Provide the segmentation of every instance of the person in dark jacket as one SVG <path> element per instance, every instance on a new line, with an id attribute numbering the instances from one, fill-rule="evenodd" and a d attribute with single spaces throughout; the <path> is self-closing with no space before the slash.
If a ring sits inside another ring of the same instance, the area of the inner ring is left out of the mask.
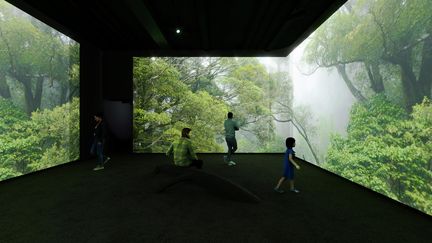
<path id="1" fill-rule="evenodd" d="M 104 165 L 110 160 L 110 157 L 104 155 L 104 146 L 105 142 L 106 132 L 103 120 L 103 113 L 99 113 L 94 116 L 94 119 L 96 123 L 94 129 L 94 134 L 93 142 L 90 153 L 93 154 L 96 152 L 98 162 L 96 167 L 93 170 L 97 171 L 98 170 L 104 169 Z"/>

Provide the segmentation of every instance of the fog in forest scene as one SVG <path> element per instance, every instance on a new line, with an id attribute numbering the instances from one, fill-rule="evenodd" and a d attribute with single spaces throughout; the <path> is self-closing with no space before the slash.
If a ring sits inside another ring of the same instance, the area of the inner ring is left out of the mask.
<path id="1" fill-rule="evenodd" d="M 431 215 L 432 213 L 432 145 L 431 141 L 432 107 L 430 102 L 432 87 L 432 34 L 431 22 L 432 2 L 428 0 L 351 0 L 343 6 L 285 58 L 256 57 L 240 58 L 214 57 L 138 57 L 134 59 L 134 151 L 163 153 L 180 134 L 182 127 L 192 127 L 192 143 L 198 152 L 226 152 L 223 125 L 227 112 L 231 110 L 241 126 L 237 138 L 240 152 L 250 152 L 281 153 L 285 151 L 284 139 L 293 135 L 297 140 L 296 155 L 323 168 Z"/>
<path id="2" fill-rule="evenodd" d="M 0 0 L 0 181 L 79 159 L 79 44 L 68 37 L 50 27 L 3 0 Z"/>

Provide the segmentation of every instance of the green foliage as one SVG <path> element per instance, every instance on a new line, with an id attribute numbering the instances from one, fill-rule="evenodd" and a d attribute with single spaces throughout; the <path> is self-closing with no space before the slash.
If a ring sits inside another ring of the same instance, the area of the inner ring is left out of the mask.
<path id="1" fill-rule="evenodd" d="M 56 161 L 66 162 L 78 159 L 79 155 L 79 105 L 80 103 L 78 98 L 73 98 L 72 103 L 67 103 L 50 110 L 45 110 L 32 113 L 32 128 L 36 130 L 41 143 L 44 147 L 49 148 L 56 147 L 61 148 L 68 153 L 64 157 L 69 158 L 65 161 L 60 160 L 61 157 L 49 157 L 52 158 L 60 158 Z"/>
<path id="2" fill-rule="evenodd" d="M 432 148 L 430 140 L 432 133 L 432 106 L 428 100 L 414 107 L 413 113 L 409 116 L 405 113 L 404 109 L 388 101 L 382 96 L 372 97 L 368 103 L 355 105 L 352 110 L 347 139 L 337 135 L 332 135 L 330 148 L 327 155 L 325 167 L 330 170 L 340 175 L 390 197 L 426 212 L 432 215 L 432 188 L 431 184 L 432 178 Z"/>
<path id="3" fill-rule="evenodd" d="M 430 40 L 432 33 L 432 20 L 430 16 L 432 5 L 429 0 L 362 0 L 358 1 L 350 1 L 332 16 L 314 32 L 305 50 L 305 61 L 310 64 L 325 68 L 337 67 L 344 64 L 353 78 L 352 83 L 367 97 L 373 95 L 371 88 L 380 82 L 384 82 L 385 92 L 393 97 L 398 96 L 400 102 L 405 103 L 408 112 L 415 103 L 420 103 L 424 95 L 431 97 L 430 85 L 427 90 L 419 84 L 423 82 L 430 83 L 429 79 L 421 76 L 421 72 L 429 72 L 431 44 Z M 377 68 L 376 72 L 371 71 L 371 67 Z M 410 77 L 402 75 L 403 73 L 412 75 Z"/>
<path id="4" fill-rule="evenodd" d="M 304 58 L 307 63 L 324 68 L 345 67 L 349 78 L 343 77 L 345 83 L 354 85 L 350 90 L 356 98 L 355 87 L 368 99 L 364 104 L 357 104 L 352 107 L 351 115 L 346 138 L 339 135 L 333 135 L 327 157 L 326 168 L 347 178 L 432 215 L 432 190 L 431 186 L 432 176 L 432 164 L 430 138 L 431 117 L 429 101 L 421 102 L 424 96 L 431 97 L 430 75 L 424 75 L 430 72 L 430 59 L 432 24 L 430 16 L 432 5 L 430 0 L 415 0 L 411 1 L 399 0 L 361 0 L 350 1 L 321 26 L 310 38 Z M 373 89 L 381 80 L 385 90 Z M 375 96 L 375 92 L 383 92 L 388 98 L 383 95 Z"/>
<path id="5" fill-rule="evenodd" d="M 15 124 L 11 127 L 10 132 L 0 135 L 0 139 L 2 143 L 0 145 L 0 152 L 2 155 L 1 159 L 0 164 L 2 168 L 7 168 L 12 169 L 22 174 L 28 173 L 32 171 L 28 169 L 28 164 L 41 158 L 42 149 L 39 145 L 39 138 L 35 132 L 31 127 L 31 122 L 28 121 L 17 124 Z"/>
<path id="6" fill-rule="evenodd" d="M 255 151 L 260 153 L 273 152 L 280 153 L 285 152 L 286 149 L 285 140 L 287 138 L 283 138 L 279 136 L 275 136 L 273 139 L 262 146 L 259 146 Z"/>
<path id="7" fill-rule="evenodd" d="M 180 72 L 172 65 L 165 60 L 158 58 L 156 59 L 135 59 L 134 66 L 134 85 L 135 89 L 134 104 L 134 128 L 135 150 L 140 151 L 165 152 L 173 140 L 180 136 L 182 128 L 189 127 L 193 130 L 191 133 L 193 144 L 199 152 L 215 151 L 221 151 L 222 147 L 213 138 L 221 135 L 223 127 L 222 126 L 227 109 L 224 103 L 213 97 L 206 91 L 198 91 L 195 93 L 190 90 L 187 85 L 179 80 Z"/>
<path id="8" fill-rule="evenodd" d="M 401 107 L 390 103 L 384 95 L 377 95 L 369 101 L 363 104 L 355 104 L 352 108 L 350 119 L 351 117 L 347 130 L 350 139 L 361 141 L 370 136 L 384 135 L 386 129 L 390 129 L 395 126 L 398 121 L 407 117 L 407 115 Z"/>
<path id="9" fill-rule="evenodd" d="M 28 168 L 32 171 L 36 171 L 39 170 L 44 169 L 58 165 L 62 163 L 71 161 L 70 153 L 69 149 L 55 145 L 52 146 L 47 149 L 46 149 L 44 153 L 42 155 L 39 160 L 32 162 L 28 164 Z M 79 158 L 74 158 L 71 160 L 75 160 Z"/>
<path id="10" fill-rule="evenodd" d="M 18 92 L 13 96 L 15 104 L 22 104 L 28 115 L 37 109 L 44 108 L 51 108 L 71 100 L 72 96 L 78 96 L 79 78 L 79 45 L 65 36 L 39 21 L 12 6 L 5 1 L 0 0 L 0 77 L 6 76 L 10 82 L 9 87 L 3 83 L 1 88 L 5 89 L 14 87 L 18 88 Z M 17 99 L 25 98 L 25 102 L 18 102 Z"/>
<path id="11" fill-rule="evenodd" d="M 293 89 L 290 85 L 291 81 L 286 73 L 278 72 L 270 74 L 263 65 L 255 58 L 237 58 L 234 66 L 227 74 L 218 80 L 225 94 L 225 100 L 230 109 L 235 115 L 235 119 L 239 121 L 242 129 L 254 135 L 256 139 L 252 140 L 259 144 L 259 148 L 265 147 L 275 138 L 275 126 L 273 113 L 280 113 L 280 110 L 274 109 L 278 106 L 277 102 L 283 101 L 288 107 L 292 104 L 289 95 Z M 251 153 L 251 148 L 256 146 L 239 146 L 239 152 L 246 151 Z M 246 150 L 242 149 L 249 148 Z"/>
<path id="12" fill-rule="evenodd" d="M 288 75 L 284 73 L 269 74 L 264 66 L 255 58 L 167 58 L 134 58 L 134 150 L 144 152 L 164 152 L 175 138 L 179 136 L 182 127 L 192 127 L 192 141 L 198 152 L 222 152 L 225 146 L 223 122 L 228 111 L 234 112 L 235 118 L 240 124 L 242 130 L 250 134 L 249 138 L 240 135 L 241 139 L 251 139 L 257 142 L 261 148 L 271 151 L 278 149 L 273 142 L 275 138 L 275 126 L 272 115 L 272 105 L 282 101 L 284 105 L 289 106 L 293 97 L 286 97 L 292 89 Z"/>
<path id="13" fill-rule="evenodd" d="M 69 57 L 70 55 L 69 64 L 69 84 L 71 87 L 73 93 L 74 88 L 75 89 L 79 89 L 80 81 L 80 75 L 79 77 L 80 71 L 80 62 L 79 55 L 80 48 L 79 50 L 80 45 L 77 43 L 75 43 L 69 46 Z M 79 94 L 75 94 L 76 97 Z"/>
<path id="14" fill-rule="evenodd" d="M 79 158 L 79 99 L 74 97 L 79 96 L 79 44 L 75 42 L 53 29 L 4 1 L 0 0 L 0 94 L 7 99 L 0 98 L 0 180 L 23 174 L 73 160 Z"/>
<path id="15" fill-rule="evenodd" d="M 192 129 L 193 138 L 193 145 L 196 147 L 197 151 L 204 152 L 220 152 L 224 149 L 218 144 L 217 144 L 214 138 L 221 135 L 223 132 L 223 123 L 228 110 L 225 104 L 209 95 L 206 91 L 200 91 L 194 94 L 190 92 L 185 97 L 184 104 L 179 115 L 183 116 L 183 119 L 179 117 L 181 121 L 178 127 L 180 132 L 180 126 L 186 125 Z"/>
<path id="16" fill-rule="evenodd" d="M 12 101 L 5 99 L 0 97 L 0 118 L 1 116 L 0 123 L 0 134 L 2 134 L 6 132 L 11 125 L 28 119 L 26 113 L 16 106 L 14 105 Z"/>
<path id="17" fill-rule="evenodd" d="M 33 112 L 30 120 L 25 120 L 17 121 L 9 126 L 7 132 L 0 134 L 0 152 L 2 155 L 0 158 L 0 165 L 1 171 L 0 178 L 6 179 L 15 175 L 19 175 L 78 159 L 79 155 L 79 98 L 74 98 L 72 103 L 68 103 L 50 110 Z"/>
<path id="18" fill-rule="evenodd" d="M 22 175 L 22 174 L 13 169 L 7 168 L 1 168 L 0 166 L 0 181 L 10 178 Z"/>

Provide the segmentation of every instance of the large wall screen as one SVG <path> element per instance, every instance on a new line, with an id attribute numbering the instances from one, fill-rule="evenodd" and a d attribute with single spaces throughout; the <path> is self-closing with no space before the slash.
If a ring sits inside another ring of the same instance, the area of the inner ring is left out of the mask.
<path id="1" fill-rule="evenodd" d="M 228 111 L 232 111 L 241 125 L 238 135 L 239 152 L 284 152 L 284 139 L 290 135 L 297 139 L 296 155 L 319 166 L 410 206 L 432 215 L 432 106 L 431 102 L 432 82 L 432 1 L 426 0 L 350 0 L 343 6 L 286 58 L 250 57 L 246 58 L 208 57 L 147 57 L 134 59 L 134 151 L 139 152 L 165 152 L 171 142 L 179 136 L 182 127 L 192 127 L 191 139 L 198 152 L 223 152 L 227 149 L 224 142 L 223 123 Z"/>
<path id="2" fill-rule="evenodd" d="M 165 152 L 173 140 L 180 135 L 182 127 L 188 127 L 192 129 L 193 142 L 198 152 L 224 152 L 225 146 L 223 124 L 228 111 L 232 111 L 236 120 L 240 123 L 241 129 L 238 134 L 239 152 L 279 152 L 283 150 L 282 136 L 291 129 L 288 119 L 288 115 L 292 108 L 292 83 L 287 71 L 288 59 L 274 59 L 277 67 L 271 69 L 266 67 L 264 58 L 189 57 L 159 57 L 155 58 L 134 58 L 134 151 L 139 152 Z M 285 123 L 276 124 L 277 119 L 288 121 Z"/>
<path id="3" fill-rule="evenodd" d="M 0 0 L 0 181 L 78 159 L 79 155 L 79 44 L 68 37 L 50 27 L 3 0 Z"/>

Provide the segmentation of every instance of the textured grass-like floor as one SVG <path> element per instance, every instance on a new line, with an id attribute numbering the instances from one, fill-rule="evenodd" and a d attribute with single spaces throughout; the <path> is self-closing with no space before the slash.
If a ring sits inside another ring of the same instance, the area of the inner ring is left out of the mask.
<path id="1" fill-rule="evenodd" d="M 279 195 L 271 191 L 282 170 L 282 154 L 253 154 L 237 155 L 238 167 L 228 167 L 221 162 L 222 155 L 207 154 L 199 156 L 205 160 L 205 170 L 227 178 L 241 185 L 260 197 L 263 202 L 256 204 L 236 202 L 213 194 L 204 188 L 188 183 L 180 183 L 159 194 L 149 192 L 149 185 L 154 182 L 152 173 L 154 166 L 165 161 L 165 155 L 115 155 L 104 170 L 93 172 L 94 160 L 76 162 L 0 183 L 0 242 L 188 242 L 392 242 L 432 242 L 432 217 L 400 204 L 331 174 L 307 163 L 301 163 L 302 169 L 296 173 L 296 185 L 302 192 L 298 195 L 290 193 Z"/>

